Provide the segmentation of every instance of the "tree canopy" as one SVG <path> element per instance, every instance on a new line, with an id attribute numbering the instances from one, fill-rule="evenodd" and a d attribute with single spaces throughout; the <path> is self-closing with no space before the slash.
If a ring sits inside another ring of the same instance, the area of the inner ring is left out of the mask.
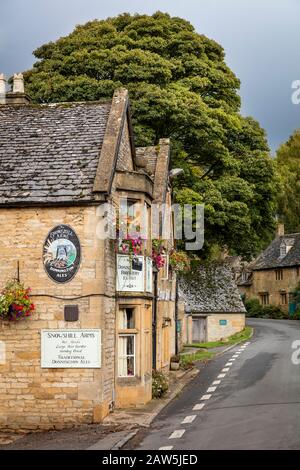
<path id="1" fill-rule="evenodd" d="M 212 247 L 225 245 L 233 252 L 249 257 L 256 253 L 269 238 L 272 231 L 275 209 L 275 189 L 274 166 L 269 154 L 265 133 L 254 119 L 241 117 L 240 112 L 239 81 L 226 64 L 223 48 L 214 41 L 196 32 L 190 22 L 158 12 L 151 16 L 123 14 L 106 20 L 95 20 L 76 28 L 70 35 L 41 46 L 34 53 L 38 60 L 25 75 L 28 92 L 37 103 L 64 101 L 95 100 L 111 97 L 115 88 L 123 86 L 129 90 L 135 135 L 137 146 L 156 145 L 160 137 L 170 137 L 172 141 L 172 165 L 184 168 L 186 173 L 175 182 L 176 201 L 205 203 L 205 254 L 209 253 Z"/>
<path id="2" fill-rule="evenodd" d="M 278 195 L 278 212 L 280 220 L 285 224 L 286 231 L 290 233 L 296 232 L 300 232 L 300 130 L 298 129 L 293 134 L 286 143 L 282 144 L 277 151 L 276 156 L 276 162 L 281 182 L 281 189 Z"/>

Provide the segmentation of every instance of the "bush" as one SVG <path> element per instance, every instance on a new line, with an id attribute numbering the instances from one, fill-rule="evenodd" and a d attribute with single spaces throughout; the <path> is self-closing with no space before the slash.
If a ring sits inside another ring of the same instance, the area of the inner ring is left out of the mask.
<path id="1" fill-rule="evenodd" d="M 251 299 L 245 300 L 244 304 L 246 309 L 246 316 L 249 317 L 262 317 L 263 313 L 263 308 L 258 299 L 255 298 Z"/>
<path id="2" fill-rule="evenodd" d="M 165 396 L 168 390 L 169 386 L 167 378 L 163 373 L 155 370 L 152 373 L 152 398 L 157 398 L 155 399 L 161 398 Z"/>
<path id="3" fill-rule="evenodd" d="M 245 301 L 245 307 L 247 312 L 246 315 L 248 317 L 257 318 L 280 319 L 284 319 L 289 317 L 286 312 L 282 310 L 279 306 L 274 305 L 262 306 L 258 299 L 250 299 Z"/>
<path id="4" fill-rule="evenodd" d="M 290 318 L 296 320 L 300 320 L 300 305 L 298 305 L 296 309 L 295 314 Z"/>
<path id="5" fill-rule="evenodd" d="M 267 306 L 263 307 L 263 316 L 264 318 L 277 319 L 283 319 L 288 318 L 288 316 L 280 307 L 272 305 Z"/>

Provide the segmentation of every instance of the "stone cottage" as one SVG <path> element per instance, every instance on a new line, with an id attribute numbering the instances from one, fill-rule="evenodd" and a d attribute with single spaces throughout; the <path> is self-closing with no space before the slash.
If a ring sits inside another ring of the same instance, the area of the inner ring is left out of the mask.
<path id="1" fill-rule="evenodd" d="M 245 308 L 234 280 L 232 270 L 229 265 L 224 263 L 220 264 L 211 264 L 206 266 L 202 265 L 191 275 L 184 276 L 179 279 L 180 307 L 184 312 L 185 316 L 185 325 L 183 342 L 187 344 L 203 342 L 216 341 L 230 336 L 242 330 L 245 326 Z"/>
<path id="2" fill-rule="evenodd" d="M 249 267 L 244 280 L 241 276 L 238 282 L 240 291 L 244 294 L 246 298 L 258 298 L 263 306 L 274 305 L 280 306 L 283 310 L 288 311 L 293 314 L 295 310 L 295 305 L 293 296 L 293 292 L 300 282 L 300 233 L 286 234 L 285 233 L 283 224 L 279 224 L 275 238 L 267 248 L 263 252 Z"/>
<path id="3" fill-rule="evenodd" d="M 151 244 L 149 231 L 138 256 L 133 259 L 121 250 L 115 240 L 99 236 L 108 204 L 118 208 L 122 199 L 127 198 L 129 215 L 136 218 L 135 208 L 138 202 L 150 217 L 152 201 L 172 203 L 168 177 L 170 149 L 169 140 L 161 139 L 155 148 L 137 150 L 134 143 L 127 90 L 117 90 L 110 101 L 33 105 L 24 91 L 22 76 L 15 75 L 13 91 L 2 96 L 0 110 L 0 291 L 14 278 L 31 289 L 31 298 L 35 305 L 35 311 L 31 317 L 17 321 L 0 320 L 0 343 L 3 354 L 0 364 L 0 426 L 8 428 L 46 429 L 101 421 L 113 407 L 135 406 L 151 400 L 152 367 L 163 368 L 168 362 L 174 348 L 174 278 L 162 278 L 162 272 L 152 273 Z M 169 292 L 162 301 L 157 294 L 162 289 Z M 0 90 L 4 90 L 4 78 L 0 75 Z M 167 316 L 162 303 L 167 302 Z"/>

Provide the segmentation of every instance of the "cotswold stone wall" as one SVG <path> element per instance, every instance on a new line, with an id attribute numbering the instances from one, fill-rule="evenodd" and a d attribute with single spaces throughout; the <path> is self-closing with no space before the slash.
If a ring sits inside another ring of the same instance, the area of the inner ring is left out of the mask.
<path id="1" fill-rule="evenodd" d="M 18 260 L 19 261 L 21 282 L 31 287 L 36 310 L 32 317 L 17 323 L 0 321 L 0 340 L 5 349 L 6 359 L 0 366 L 0 428 L 25 429 L 42 429 L 67 427 L 80 423 L 99 422 L 107 413 L 113 396 L 114 366 L 115 305 L 114 292 L 114 251 L 111 242 L 104 242 L 96 238 L 95 207 L 71 207 L 67 208 L 19 209 L 0 209 L 0 290 L 6 282 L 16 276 Z M 40 335 L 41 329 L 71 329 L 96 328 L 102 330 L 102 369 L 41 369 Z M 81 244 L 82 256 L 80 268 L 74 279 L 66 284 L 55 284 L 44 271 L 42 255 L 44 241 L 49 231 L 58 224 L 69 224 L 78 235 Z M 79 322 L 64 322 L 64 304 L 77 304 L 79 308 Z M 50 296 L 65 297 L 86 296 L 74 301 L 57 299 Z"/>
<path id="2" fill-rule="evenodd" d="M 232 313 L 234 314 L 226 313 L 221 314 L 212 314 L 207 316 L 207 341 L 217 341 L 222 338 L 226 338 L 244 329 L 245 325 L 245 313 Z M 226 320 L 228 324 L 224 325 L 220 325 L 220 320 Z"/>

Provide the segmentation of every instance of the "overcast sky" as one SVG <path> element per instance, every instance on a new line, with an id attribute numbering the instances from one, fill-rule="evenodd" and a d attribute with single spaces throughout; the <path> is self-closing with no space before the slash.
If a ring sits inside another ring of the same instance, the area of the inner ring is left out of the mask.
<path id="1" fill-rule="evenodd" d="M 254 116 L 267 131 L 269 142 L 273 150 L 281 143 L 287 139 L 294 129 L 300 127 L 300 105 L 292 104 L 291 97 L 292 92 L 291 85 L 294 80 L 300 80 L 300 0 L 122 0 L 0 0 L 0 71 L 9 76 L 13 73 L 25 70 L 31 67 L 34 61 L 32 51 L 40 45 L 71 32 L 76 24 L 81 24 L 96 18 L 102 19 L 124 12 L 152 13 L 158 10 L 188 19 L 198 31 L 219 42 L 225 49 L 227 63 L 241 80 L 242 114 Z"/>

